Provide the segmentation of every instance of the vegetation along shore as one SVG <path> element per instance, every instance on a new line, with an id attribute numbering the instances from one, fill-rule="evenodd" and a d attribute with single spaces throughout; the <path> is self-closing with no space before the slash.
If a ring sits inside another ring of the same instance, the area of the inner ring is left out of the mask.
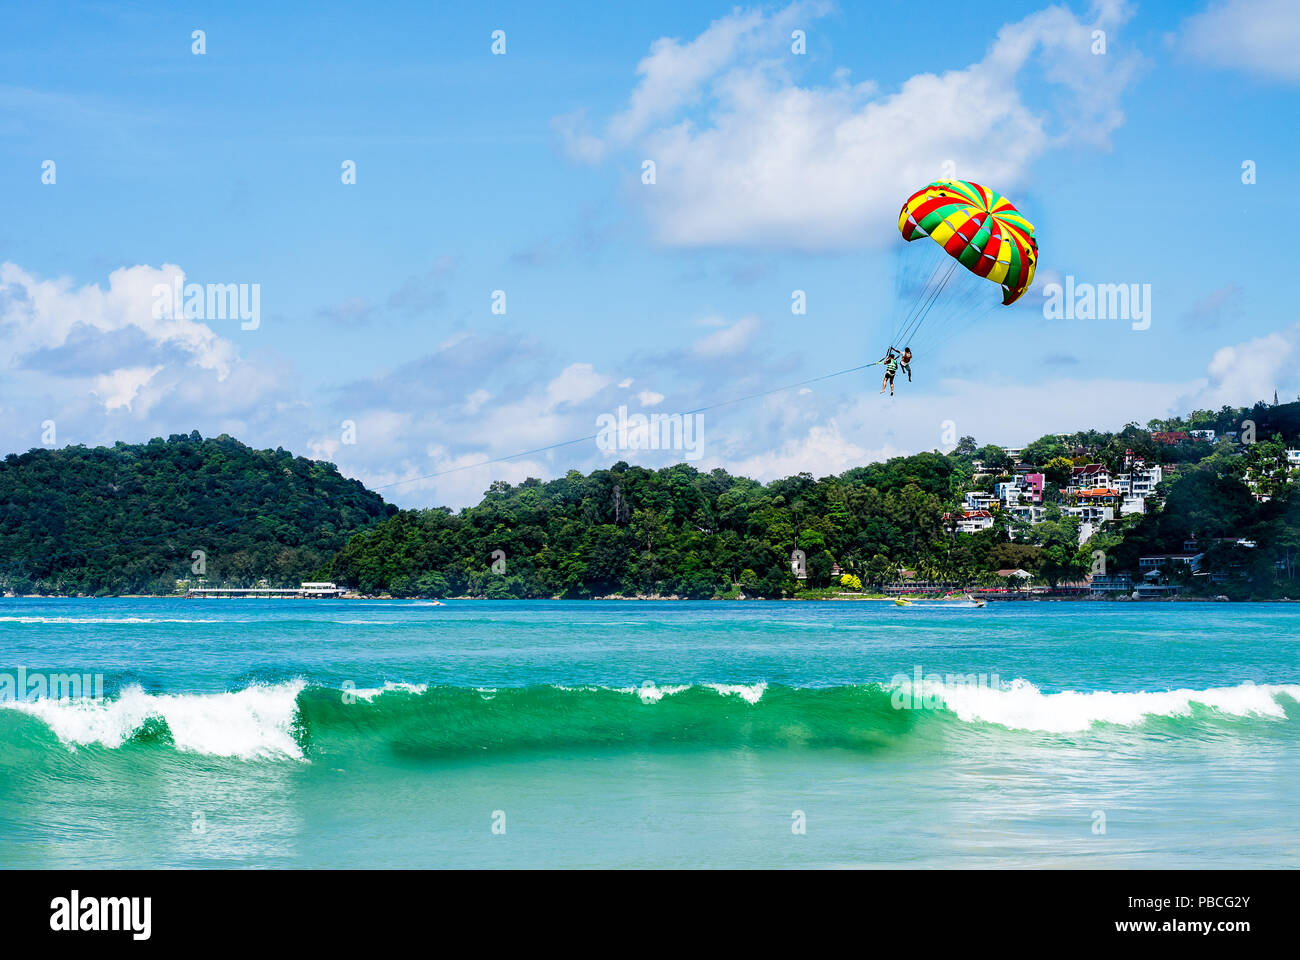
<path id="1" fill-rule="evenodd" d="M 210 588 L 289 590 L 313 583 L 337 584 L 339 596 L 538 598 L 826 599 L 958 595 L 971 590 L 993 597 L 1098 597 L 1275 599 L 1300 598 L 1300 402 L 1206 411 L 1104 431 L 1043 436 L 1021 448 L 983 445 L 965 436 L 950 449 L 894 458 L 818 479 L 806 473 L 765 483 L 681 464 L 655 470 L 627 464 L 546 481 L 495 482 L 475 507 L 399 509 L 331 465 L 278 450 L 255 450 L 228 436 L 204 439 L 197 433 L 111 447 L 36 449 L 0 461 L 0 590 L 9 595 L 174 596 Z"/>

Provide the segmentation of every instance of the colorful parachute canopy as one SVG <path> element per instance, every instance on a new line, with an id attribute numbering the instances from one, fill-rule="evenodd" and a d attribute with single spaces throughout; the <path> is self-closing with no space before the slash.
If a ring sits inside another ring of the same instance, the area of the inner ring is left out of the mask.
<path id="1" fill-rule="evenodd" d="M 927 235 L 970 271 L 1004 286 L 1004 304 L 1014 303 L 1032 283 L 1038 254 L 1033 225 L 1004 197 L 977 183 L 955 180 L 938 180 L 921 189 L 907 199 L 900 214 L 899 230 L 908 242 Z"/>

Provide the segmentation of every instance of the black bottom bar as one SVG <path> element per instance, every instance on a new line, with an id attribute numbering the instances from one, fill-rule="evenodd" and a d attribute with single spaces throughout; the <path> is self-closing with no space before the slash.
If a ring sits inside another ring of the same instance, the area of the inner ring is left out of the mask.
<path id="1" fill-rule="evenodd" d="M 209 945 L 228 939 L 265 944 L 373 947 L 415 934 L 426 947 L 469 941 L 498 947 L 505 938 L 532 942 L 549 935 L 567 938 L 671 936 L 691 929 L 730 938 L 778 936 L 784 931 L 802 938 L 851 935 L 873 949 L 883 944 L 971 944 L 1033 936 L 1040 947 L 1135 940 L 1149 945 L 1195 938 L 1239 946 L 1260 935 L 1274 938 L 1294 933 L 1294 913 L 1284 921 L 1295 879 L 1287 872 L 1208 871 L 788 872 L 261 872 L 0 872 L 0 915 L 7 947 L 32 943 Z"/>

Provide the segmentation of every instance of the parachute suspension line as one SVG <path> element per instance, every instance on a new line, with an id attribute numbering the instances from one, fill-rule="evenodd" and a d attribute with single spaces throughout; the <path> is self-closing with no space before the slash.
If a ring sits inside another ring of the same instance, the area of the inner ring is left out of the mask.
<path id="1" fill-rule="evenodd" d="M 928 299 L 932 298 L 934 292 L 941 287 L 946 280 L 941 280 L 940 276 L 943 271 L 951 266 L 951 262 L 945 257 L 935 256 L 933 265 L 926 280 L 917 294 L 914 301 L 902 321 L 895 324 L 890 347 L 901 345 L 901 341 L 911 328 L 914 320 Z"/>
<path id="2" fill-rule="evenodd" d="M 914 352 L 923 351 L 932 353 L 949 337 L 956 326 L 980 328 L 984 320 L 1000 308 L 998 299 L 986 297 L 980 283 L 963 283 L 962 296 L 952 298 L 933 312 L 913 347 Z"/>
<path id="3" fill-rule="evenodd" d="M 899 332 L 898 343 L 902 345 L 920 330 L 924 321 L 953 276 L 958 262 L 953 259 L 932 292 L 921 303 L 913 319 Z"/>
<path id="4" fill-rule="evenodd" d="M 948 268 L 946 264 L 939 263 L 932 277 L 928 279 L 924 287 L 920 290 L 902 323 L 895 328 L 894 335 L 891 342 L 891 346 L 900 346 L 911 334 L 915 327 L 916 321 L 926 304 L 930 302 L 941 285 L 943 272 Z"/>
<path id="5" fill-rule="evenodd" d="M 928 313 L 929 320 L 922 334 L 922 340 L 927 341 L 936 336 L 941 328 L 947 325 L 954 317 L 968 315 L 975 305 L 976 298 L 981 292 L 978 284 L 971 284 L 966 276 L 962 276 L 954 280 L 943 303 L 934 305 Z"/>
<path id="6" fill-rule="evenodd" d="M 956 327 L 979 329 L 985 319 L 997 309 L 1000 304 L 996 301 L 982 300 L 977 293 L 971 298 L 969 307 L 964 309 L 959 307 L 951 311 L 943 310 L 941 317 L 937 312 L 926 325 L 919 340 L 913 343 L 914 353 L 932 354 L 953 335 Z"/>
<path id="7" fill-rule="evenodd" d="M 950 328 L 959 318 L 971 322 L 991 307 L 991 303 L 985 298 L 979 284 L 970 284 L 965 276 L 955 279 L 942 303 L 933 305 L 923 326 L 919 328 L 914 338 L 913 352 L 931 352 L 948 335 Z"/>
<path id="8" fill-rule="evenodd" d="M 915 329 L 919 330 L 923 322 L 929 314 L 935 303 L 953 275 L 957 265 L 957 261 L 953 261 L 941 284 L 919 317 L 916 322 Z"/>

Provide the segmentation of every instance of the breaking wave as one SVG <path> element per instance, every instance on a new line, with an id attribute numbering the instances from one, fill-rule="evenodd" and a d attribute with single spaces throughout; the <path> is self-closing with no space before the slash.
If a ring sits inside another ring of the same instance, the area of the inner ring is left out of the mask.
<path id="1" fill-rule="evenodd" d="M 314 686 L 300 680 L 252 685 L 233 692 L 198 694 L 153 694 L 131 685 L 110 699 L 0 701 L 0 751 L 14 738 L 33 743 L 32 722 L 43 725 L 45 746 L 65 750 L 164 749 L 186 754 L 249 760 L 305 760 L 382 750 L 399 757 L 430 759 L 526 752 L 571 752 L 575 749 L 820 748 L 878 751 L 908 744 L 921 748 L 955 730 L 971 736 L 1070 734 L 1118 727 L 1140 731 L 1154 723 L 1188 737 L 1230 729 L 1247 736 L 1261 723 L 1294 736 L 1300 729 L 1300 685 L 1243 684 L 1227 687 L 1146 692 L 1072 691 L 1045 693 L 1024 679 L 993 687 L 943 682 L 868 684 L 815 688 L 762 683 L 605 687 L 528 686 L 489 689 L 392 682 L 369 688 Z"/>

